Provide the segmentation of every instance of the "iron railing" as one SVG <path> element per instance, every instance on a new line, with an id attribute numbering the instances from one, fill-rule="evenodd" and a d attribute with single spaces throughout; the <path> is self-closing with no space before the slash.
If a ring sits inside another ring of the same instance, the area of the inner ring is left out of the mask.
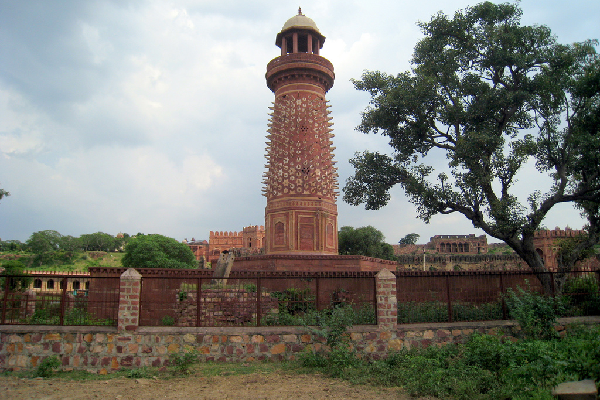
<path id="1" fill-rule="evenodd" d="M 395 273 L 397 279 L 398 323 L 441 322 L 499 320 L 510 319 L 510 314 L 505 300 L 509 290 L 518 292 L 518 288 L 540 294 L 553 296 L 558 292 L 555 281 L 556 271 L 539 274 L 528 271 L 505 271 L 416 272 L 408 271 L 399 271 Z M 600 271 L 573 271 L 567 275 L 560 299 L 565 309 L 561 316 L 600 315 Z M 549 293 L 544 293 L 540 277 L 546 276 L 551 284 Z"/>
<path id="2" fill-rule="evenodd" d="M 375 278 L 373 273 L 363 273 L 361 277 L 355 274 L 307 273 L 247 273 L 231 273 L 228 279 L 215 279 L 203 277 L 142 277 L 140 308 L 140 326 L 254 326 L 277 325 L 297 325 L 310 322 L 319 317 L 319 312 L 329 312 L 333 308 L 343 306 L 353 315 L 355 324 L 376 324 Z"/>
<path id="3" fill-rule="evenodd" d="M 74 274 L 51 274 L 52 284 L 37 288 L 34 280 L 39 278 L 39 275 L 6 275 L 0 276 L 0 282 L 3 289 L 0 293 L 1 317 L 1 324 L 67 325 L 95 325 L 116 326 L 117 322 L 119 302 L 119 277 L 91 277 L 87 274 Z"/>

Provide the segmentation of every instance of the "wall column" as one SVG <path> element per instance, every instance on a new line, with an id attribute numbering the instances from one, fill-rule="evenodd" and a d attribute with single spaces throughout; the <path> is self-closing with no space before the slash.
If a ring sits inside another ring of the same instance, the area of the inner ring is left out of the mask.
<path id="1" fill-rule="evenodd" d="M 128 268 L 120 277 L 120 292 L 118 318 L 118 331 L 136 331 L 139 324 L 139 305 L 141 289 L 141 280 L 142 276 L 134 268 Z"/>
<path id="2" fill-rule="evenodd" d="M 379 329 L 385 331 L 394 331 L 397 327 L 397 313 L 396 276 L 386 269 L 383 269 L 375 276 L 376 282 L 377 314 L 377 321 Z"/>

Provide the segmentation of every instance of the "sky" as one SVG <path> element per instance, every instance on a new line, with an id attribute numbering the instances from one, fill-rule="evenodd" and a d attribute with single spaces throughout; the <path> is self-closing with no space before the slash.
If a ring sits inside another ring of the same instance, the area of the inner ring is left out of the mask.
<path id="1" fill-rule="evenodd" d="M 333 0 L 283 1 L 184 0 L 180 1 L 0 0 L 0 187 L 12 194 L 0 201 L 0 239 L 26 241 L 33 232 L 53 229 L 64 235 L 78 236 L 88 233 L 158 233 L 181 240 L 208 239 L 210 231 L 239 231 L 248 225 L 263 225 L 266 200 L 262 195 L 266 132 L 273 95 L 265 84 L 266 63 L 280 54 L 274 39 L 284 24 L 302 6 L 303 14 L 314 20 L 326 39 L 320 54 L 333 63 L 337 80 L 327 95 L 331 105 L 340 188 L 354 171 L 348 160 L 363 150 L 391 152 L 385 138 L 356 132 L 362 111 L 369 105 L 369 94 L 355 90 L 350 79 L 360 77 L 364 70 L 378 70 L 393 74 L 409 70 L 413 48 L 423 34 L 415 23 L 428 20 L 440 10 L 449 15 L 476 2 L 459 0 L 424 0 L 417 2 L 386 0 L 361 1 Z M 420 234 L 419 244 L 438 234 L 483 234 L 460 215 L 435 216 L 428 225 L 418 219 L 414 206 L 408 202 L 400 186 L 393 188 L 388 206 L 374 212 L 348 205 L 338 198 L 338 226 L 374 226 L 383 232 L 388 243 L 396 243 L 408 233 Z M 592 0 L 521 0 L 522 23 L 548 25 L 562 44 L 600 37 L 600 2 Z M 572 206 L 564 205 L 552 211 L 544 222 L 544 226 L 580 229 L 584 223 Z M 524 198 L 533 188 L 548 189 L 548 180 L 529 165 L 514 189 Z"/>

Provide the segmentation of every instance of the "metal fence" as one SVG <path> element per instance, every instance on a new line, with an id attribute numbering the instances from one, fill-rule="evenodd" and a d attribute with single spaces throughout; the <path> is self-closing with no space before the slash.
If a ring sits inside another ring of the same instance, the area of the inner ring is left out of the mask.
<path id="1" fill-rule="evenodd" d="M 89 275 L 65 274 L 52 274 L 52 286 L 46 286 L 41 290 L 27 290 L 31 282 L 38 277 L 27 275 L 20 275 L 0 276 L 0 284 L 3 290 L 0 295 L 1 315 L 1 324 L 69 325 L 95 325 L 116 326 L 119 306 L 119 277 L 95 277 L 91 279 Z M 76 284 L 85 279 L 85 285 Z"/>
<path id="2" fill-rule="evenodd" d="M 373 273 L 352 273 L 348 274 L 334 273 L 267 273 L 232 273 L 228 279 L 215 279 L 203 277 L 175 277 L 167 276 L 142 278 L 140 306 L 140 326 L 251 326 L 298 325 L 315 320 L 322 313 L 337 307 L 344 306 L 348 312 L 352 314 L 355 324 L 376 324 L 375 278 Z"/>
<path id="3" fill-rule="evenodd" d="M 551 295 L 557 292 L 554 282 L 556 272 L 550 272 L 538 275 L 532 272 L 524 271 L 493 272 L 483 271 L 445 272 L 407 272 L 400 271 L 395 273 L 397 279 L 398 323 L 476 321 L 509 319 L 510 315 L 505 299 L 509 290 L 519 294 L 520 289 L 543 295 L 541 282 L 538 276 L 545 275 L 553 282 Z M 575 271 L 568 274 L 560 300 L 564 310 L 561 316 L 600 315 L 600 272 Z"/>

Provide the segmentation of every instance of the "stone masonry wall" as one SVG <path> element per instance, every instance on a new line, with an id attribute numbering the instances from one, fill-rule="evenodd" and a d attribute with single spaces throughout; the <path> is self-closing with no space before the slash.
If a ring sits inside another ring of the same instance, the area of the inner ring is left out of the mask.
<path id="1" fill-rule="evenodd" d="M 324 345 L 312 337 L 305 329 L 298 327 L 224 328 L 180 328 L 172 327 L 140 328 L 134 333 L 129 332 L 119 333 L 116 328 L 105 327 L 3 326 L 0 336 L 0 370 L 19 370 L 36 368 L 45 357 L 59 356 L 63 370 L 85 370 L 96 373 L 104 374 L 123 369 L 149 366 L 160 367 L 168 365 L 170 354 L 197 350 L 200 361 L 241 362 L 294 359 L 299 352 L 313 348 L 321 349 Z M 391 352 L 415 347 L 463 342 L 475 332 L 509 336 L 516 326 L 510 321 L 420 324 L 400 325 L 394 330 L 383 330 L 375 326 L 357 326 L 349 330 L 352 346 L 363 356 L 378 359 Z M 564 332 L 568 323 L 599 324 L 600 318 L 596 317 L 563 319 L 557 329 Z"/>
<path id="2" fill-rule="evenodd" d="M 313 336 L 303 327 L 139 327 L 139 299 L 141 274 L 130 268 L 121 275 L 118 320 L 118 327 L 6 325 L 0 326 L 0 370 L 18 370 L 35 368 L 44 358 L 58 356 L 64 370 L 86 370 L 103 374 L 122 369 L 147 366 L 162 367 L 168 365 L 170 354 L 197 351 L 200 361 L 217 361 L 226 362 L 294 359 L 299 352 L 312 349 L 319 350 L 324 346 L 320 338 Z M 474 332 L 511 336 L 516 326 L 512 321 L 499 321 L 397 325 L 396 278 L 385 268 L 376 275 L 376 288 L 378 324 L 352 327 L 348 332 L 351 345 L 361 355 L 374 359 L 385 357 L 390 352 L 407 348 L 463 342 Z M 565 333 L 565 325 L 572 322 L 595 324 L 600 324 L 600 317 L 582 317 L 562 320 L 556 329 Z"/>

